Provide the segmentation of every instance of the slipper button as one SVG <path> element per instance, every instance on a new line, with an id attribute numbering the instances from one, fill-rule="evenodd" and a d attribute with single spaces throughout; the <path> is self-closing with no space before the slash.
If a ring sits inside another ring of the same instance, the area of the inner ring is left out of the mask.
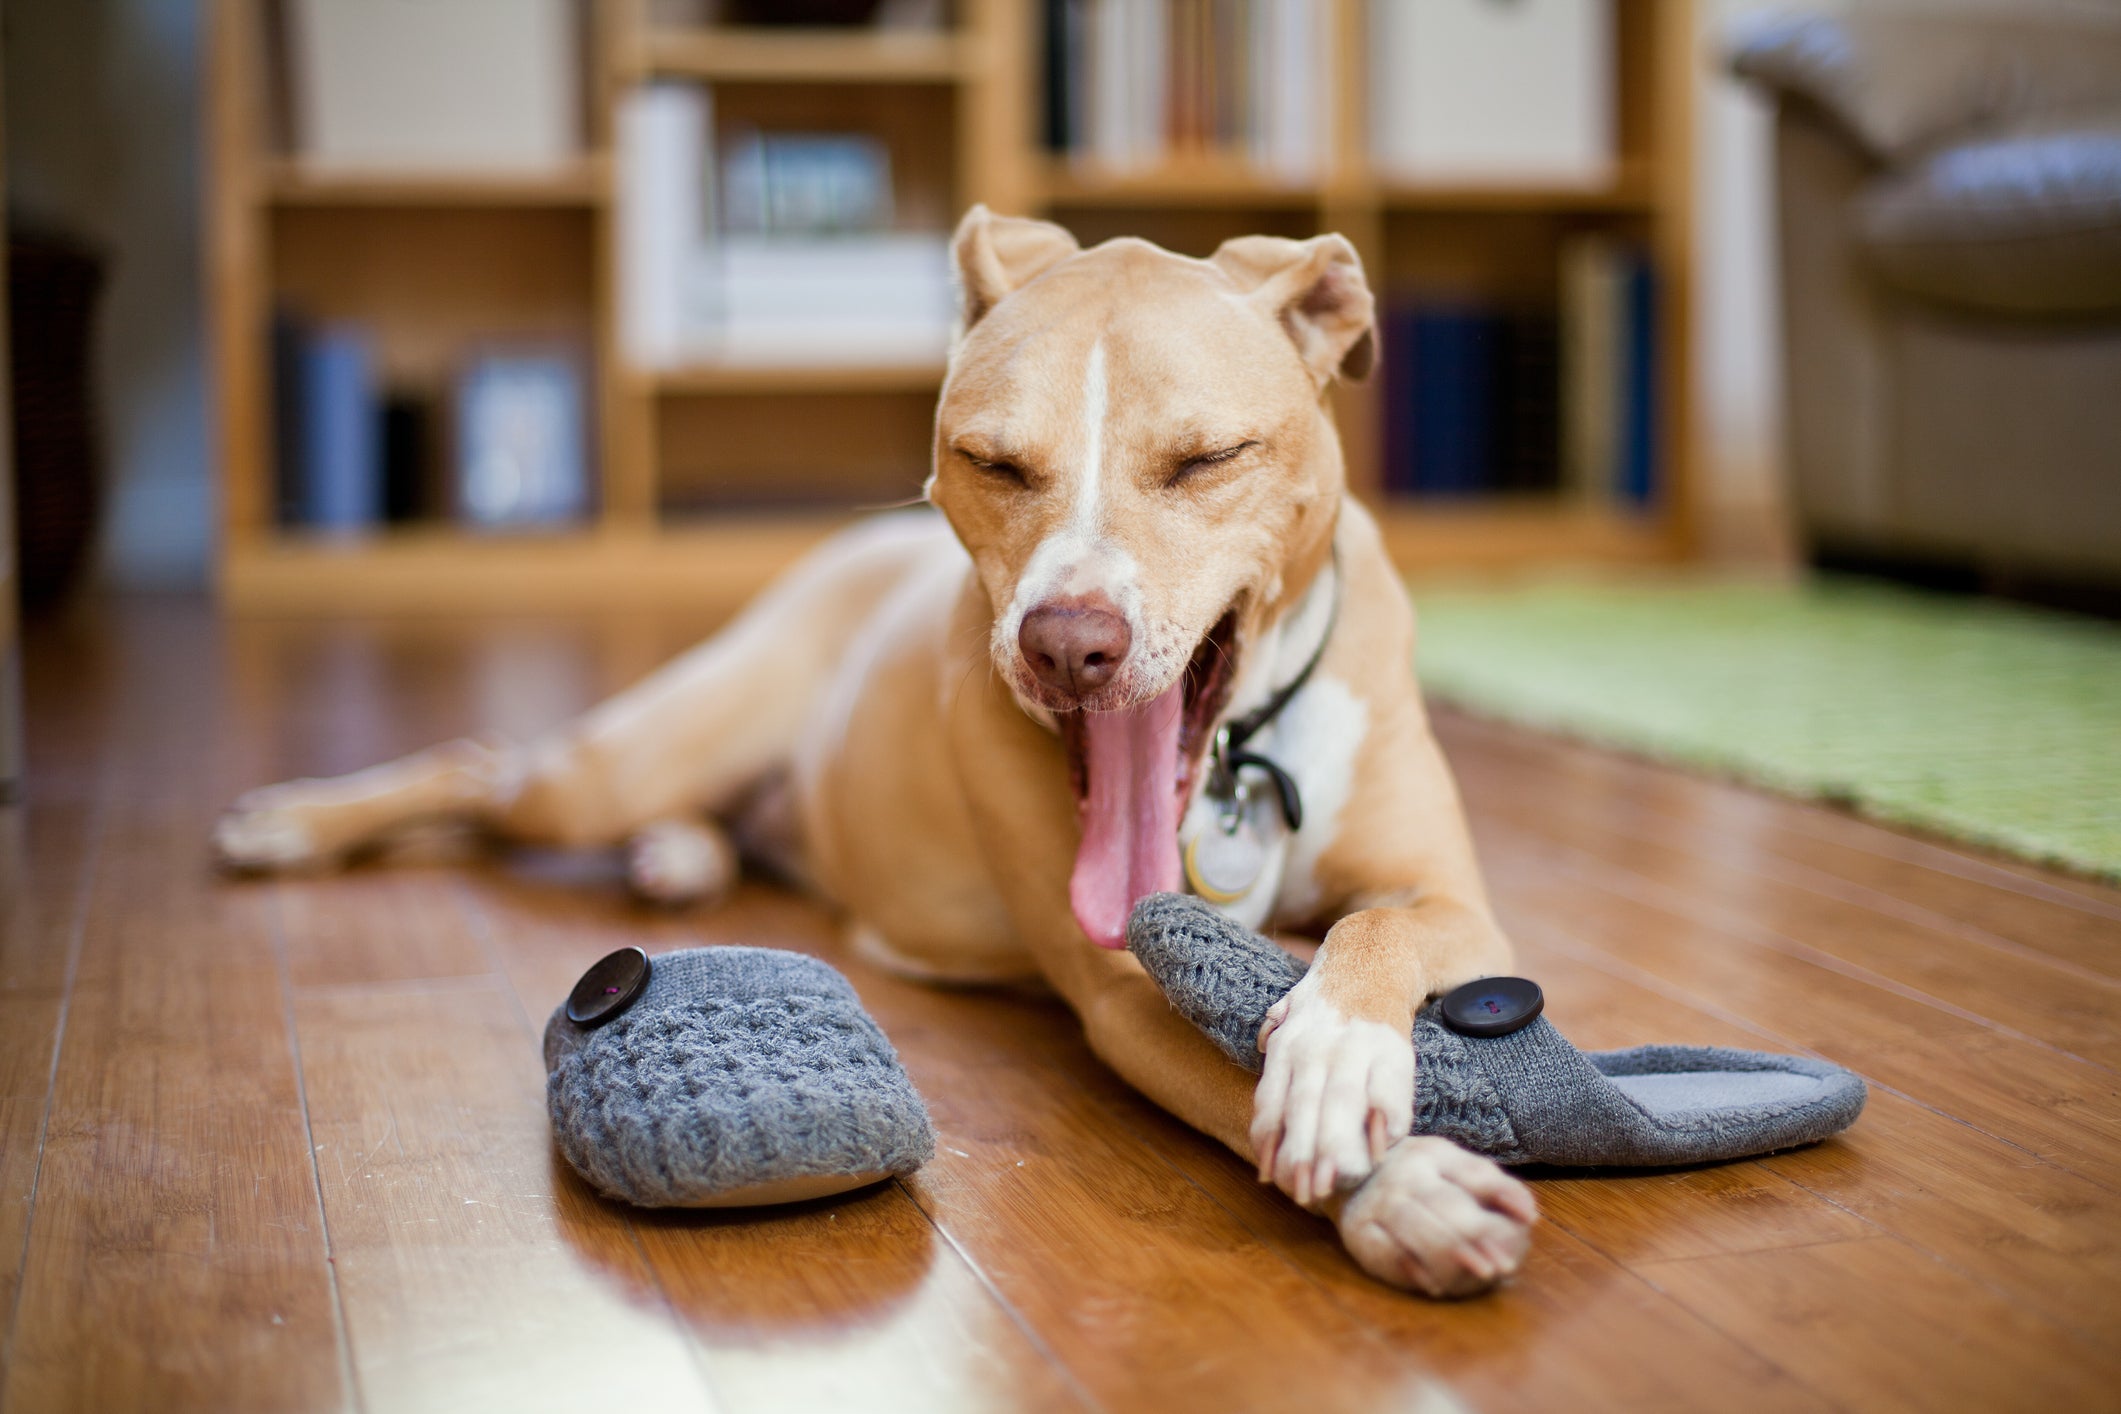
<path id="1" fill-rule="evenodd" d="M 1522 977 L 1489 977 L 1464 984 L 1441 998 L 1442 1019 L 1454 1030 L 1472 1037 L 1495 1037 L 1510 1034 L 1530 1024 L 1543 1011 L 1543 995 L 1536 983 Z"/>
<path id="2" fill-rule="evenodd" d="M 652 967 L 647 955 L 640 947 L 626 947 L 610 953 L 591 966 L 574 987 L 566 1003 L 565 1013 L 570 1020 L 586 1029 L 595 1028 L 617 1017 L 629 1008 L 645 988 Z"/>

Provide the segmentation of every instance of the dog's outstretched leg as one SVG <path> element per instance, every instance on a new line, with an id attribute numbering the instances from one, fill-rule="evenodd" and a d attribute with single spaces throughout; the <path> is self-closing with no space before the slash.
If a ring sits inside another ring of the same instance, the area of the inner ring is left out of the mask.
<path id="1" fill-rule="evenodd" d="M 250 792 L 236 802 L 214 832 L 214 851 L 227 868 L 266 871 L 323 867 L 407 824 L 436 819 L 462 820 L 514 841 L 562 847 L 618 846 L 651 824 L 698 819 L 733 807 L 750 787 L 786 762 L 816 702 L 877 606 L 908 573 L 941 553 L 959 554 L 942 519 L 925 513 L 877 518 L 835 538 L 791 570 L 718 634 L 554 733 L 523 745 L 475 738 L 453 742 L 344 777 L 290 782 Z M 650 853 L 667 854 L 672 840 L 660 836 Z"/>
<path id="2" fill-rule="evenodd" d="M 218 821 L 211 842 L 222 866 L 243 871 L 286 872 L 330 867 L 350 852 L 402 826 L 426 820 L 481 817 L 494 801 L 507 795 L 521 772 L 521 748 L 499 741 L 467 738 L 441 744 L 384 764 L 335 778 L 294 780 L 245 792 Z"/>

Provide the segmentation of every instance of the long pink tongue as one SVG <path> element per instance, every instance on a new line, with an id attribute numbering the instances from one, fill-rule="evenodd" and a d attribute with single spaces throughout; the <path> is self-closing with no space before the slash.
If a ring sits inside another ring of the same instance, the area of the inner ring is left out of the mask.
<path id="1" fill-rule="evenodd" d="M 1070 883 L 1071 908 L 1084 933 L 1100 947 L 1123 949 L 1126 923 L 1134 903 L 1149 894 L 1179 888 L 1181 867 L 1178 848 L 1177 755 L 1183 708 L 1183 684 L 1175 684 L 1156 699 L 1127 711 L 1085 713 L 1083 723 L 1088 791 L 1081 810 L 1082 836 Z"/>

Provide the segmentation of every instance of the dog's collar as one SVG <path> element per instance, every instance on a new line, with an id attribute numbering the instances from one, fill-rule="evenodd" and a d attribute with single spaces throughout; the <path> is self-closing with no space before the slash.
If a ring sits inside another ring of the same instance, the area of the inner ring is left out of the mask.
<path id="1" fill-rule="evenodd" d="M 1221 726 L 1215 734 L 1206 793 L 1223 804 L 1226 817 L 1241 801 L 1240 772 L 1254 768 L 1267 774 L 1276 791 L 1284 820 L 1291 833 L 1301 828 L 1303 816 L 1301 796 L 1293 776 L 1268 757 L 1245 749 L 1252 738 L 1272 723 L 1306 685 L 1320 663 L 1336 627 L 1343 591 L 1343 580 L 1337 543 L 1331 552 L 1332 595 L 1326 623 L 1314 649 L 1296 675 L 1252 711 Z"/>

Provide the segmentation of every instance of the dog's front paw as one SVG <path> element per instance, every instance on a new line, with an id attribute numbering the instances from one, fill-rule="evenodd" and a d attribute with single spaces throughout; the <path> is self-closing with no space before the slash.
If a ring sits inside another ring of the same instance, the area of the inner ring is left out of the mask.
<path id="1" fill-rule="evenodd" d="M 1269 1012 L 1258 1042 L 1266 1058 L 1257 1088 L 1250 1136 L 1262 1183 L 1270 1180 L 1305 1207 L 1361 1180 L 1392 1144 L 1412 1129 L 1416 1061 L 1408 1027 L 1348 1016 L 1322 994 L 1316 968 Z"/>
<path id="2" fill-rule="evenodd" d="M 1389 1284 L 1435 1297 L 1464 1297 L 1487 1291 L 1518 1271 L 1528 1250 L 1532 1225 L 1538 1220 L 1537 1202 L 1528 1188 L 1491 1161 L 1437 1136 L 1413 1136 L 1400 1141 L 1359 1189 L 1343 1205 L 1336 1221 L 1348 1252 L 1367 1273 Z"/>

